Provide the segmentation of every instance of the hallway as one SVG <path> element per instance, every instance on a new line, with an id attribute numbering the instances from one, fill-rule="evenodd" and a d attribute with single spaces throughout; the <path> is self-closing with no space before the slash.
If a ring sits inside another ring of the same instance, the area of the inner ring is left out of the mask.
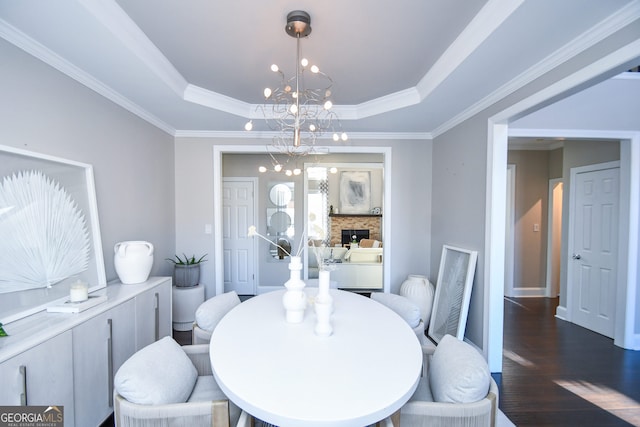
<path id="1" fill-rule="evenodd" d="M 554 317 L 559 298 L 505 298 L 503 374 L 494 376 L 500 387 L 500 409 L 518 426 L 640 426 L 640 351 L 625 350 L 615 346 L 611 339 Z"/>

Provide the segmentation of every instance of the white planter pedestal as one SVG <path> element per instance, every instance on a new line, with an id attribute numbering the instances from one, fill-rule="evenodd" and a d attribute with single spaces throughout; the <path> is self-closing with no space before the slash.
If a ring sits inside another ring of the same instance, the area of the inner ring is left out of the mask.
<path id="1" fill-rule="evenodd" d="M 172 290 L 173 304 L 173 329 L 179 331 L 186 331 L 191 330 L 195 319 L 195 313 L 200 304 L 204 303 L 205 295 L 204 285 L 200 284 L 192 287 L 179 287 L 173 286 Z"/>

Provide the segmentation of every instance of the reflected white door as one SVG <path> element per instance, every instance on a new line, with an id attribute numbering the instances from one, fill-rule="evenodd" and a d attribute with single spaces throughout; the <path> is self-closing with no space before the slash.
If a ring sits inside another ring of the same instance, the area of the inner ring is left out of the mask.
<path id="1" fill-rule="evenodd" d="M 255 268 L 254 239 L 247 236 L 249 226 L 255 224 L 254 189 L 255 185 L 254 181 L 224 179 L 222 196 L 223 210 L 224 288 L 225 292 L 234 290 L 241 295 L 255 295 Z"/>
<path id="2" fill-rule="evenodd" d="M 569 267 L 571 271 L 571 280 L 568 285 L 572 287 L 572 319 L 574 323 L 609 337 L 613 337 L 614 328 L 617 273 L 619 189 L 619 168 L 588 171 L 572 175 L 572 189 L 575 193 L 573 211 L 573 251 L 569 255 Z"/>

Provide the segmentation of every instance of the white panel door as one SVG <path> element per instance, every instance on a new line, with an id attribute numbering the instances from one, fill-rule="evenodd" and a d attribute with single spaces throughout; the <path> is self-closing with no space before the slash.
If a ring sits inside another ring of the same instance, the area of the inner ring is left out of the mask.
<path id="1" fill-rule="evenodd" d="M 255 268 L 254 239 L 247 236 L 249 226 L 255 225 L 254 210 L 254 181 L 233 181 L 224 179 L 223 188 L 223 236 L 224 258 L 224 292 L 234 290 L 241 295 L 256 295 L 256 290 L 254 268 Z"/>
<path id="2" fill-rule="evenodd" d="M 612 338 L 614 329 L 617 271 L 618 219 L 619 201 L 619 168 L 581 172 L 575 175 L 574 192 L 573 252 L 570 257 L 571 281 L 568 285 L 573 287 L 571 306 L 573 322 L 579 325 Z"/>

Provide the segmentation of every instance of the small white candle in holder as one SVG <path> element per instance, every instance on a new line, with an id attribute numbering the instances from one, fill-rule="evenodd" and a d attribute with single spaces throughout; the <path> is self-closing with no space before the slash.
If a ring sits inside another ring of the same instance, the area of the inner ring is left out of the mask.
<path id="1" fill-rule="evenodd" d="M 71 284 L 70 289 L 70 302 L 82 302 L 88 300 L 88 284 L 79 280 Z"/>

